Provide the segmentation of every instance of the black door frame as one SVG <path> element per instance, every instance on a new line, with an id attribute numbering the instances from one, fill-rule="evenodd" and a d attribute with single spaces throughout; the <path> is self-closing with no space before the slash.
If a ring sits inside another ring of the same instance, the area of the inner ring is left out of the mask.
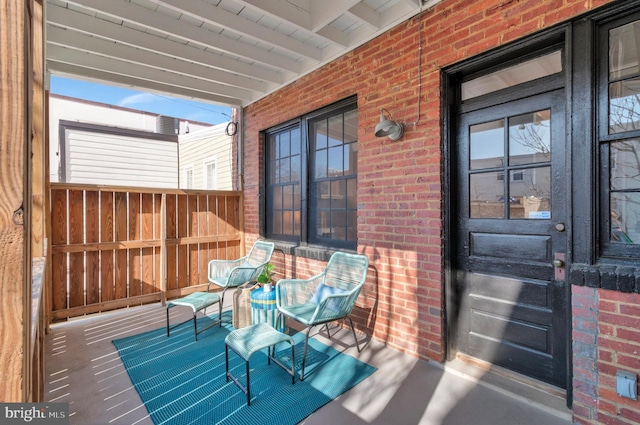
<path id="1" fill-rule="evenodd" d="M 456 136 L 457 126 L 456 117 L 467 109 L 474 109 L 509 101 L 517 89 L 518 98 L 536 94 L 536 82 L 522 84 L 516 89 L 507 89 L 492 94 L 490 100 L 481 98 L 467 103 L 473 106 L 461 105 L 459 90 L 461 82 L 528 59 L 532 55 L 536 56 L 543 52 L 561 48 L 563 52 L 563 71 L 562 78 L 550 79 L 550 84 L 565 87 L 566 105 L 566 151 L 568 167 L 565 176 L 571 182 L 571 130 L 572 103 L 568 100 L 572 98 L 570 59 L 571 47 L 570 26 L 565 24 L 550 28 L 535 35 L 499 48 L 442 70 L 441 76 L 443 87 L 442 91 L 444 184 L 443 203 L 444 259 L 445 331 L 445 357 L 447 361 L 453 360 L 457 353 L 457 337 L 456 332 L 459 314 L 457 307 L 457 295 L 454 283 L 453 248 L 455 232 L 452 227 L 456 221 L 452 215 L 457 210 L 455 197 L 452 196 L 452 188 L 456 187 L 456 173 L 452 171 L 455 164 Z M 571 406 L 573 372 L 572 368 L 571 289 L 569 282 L 565 285 L 567 298 L 566 331 L 567 406 Z M 570 225 L 567 234 L 567 263 L 571 260 L 572 233 Z M 570 218 L 573 212 L 571 194 L 567 193 L 567 214 Z M 568 192 L 572 188 L 568 184 Z"/>

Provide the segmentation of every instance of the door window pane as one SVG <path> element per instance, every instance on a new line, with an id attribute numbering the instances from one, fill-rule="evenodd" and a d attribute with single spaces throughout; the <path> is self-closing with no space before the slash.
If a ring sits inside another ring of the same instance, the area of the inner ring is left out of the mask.
<path id="1" fill-rule="evenodd" d="M 509 119 L 509 164 L 514 165 L 545 162 L 549 162 L 551 158 L 550 115 L 550 110 L 544 110 L 508 118 Z"/>
<path id="2" fill-rule="evenodd" d="M 637 78 L 613 83 L 609 85 L 609 133 L 612 134 L 640 129 L 640 78 Z"/>
<path id="3" fill-rule="evenodd" d="M 610 186 L 612 190 L 640 189 L 640 140 L 634 139 L 615 142 L 610 144 Z"/>
<path id="4" fill-rule="evenodd" d="M 609 34 L 609 60 L 610 64 L 609 68 L 610 80 L 613 80 L 640 73 L 640 64 L 638 60 L 640 45 L 640 21 L 636 21 L 617 28 L 612 29 Z"/>
<path id="5" fill-rule="evenodd" d="M 504 157 L 504 124 L 502 120 L 494 121 L 470 126 L 470 169 L 474 170 L 481 169 L 498 167 L 503 165 Z"/>
<path id="6" fill-rule="evenodd" d="M 562 60 L 560 50 L 528 61 L 527 61 L 469 81 L 462 83 L 462 101 L 466 100 L 537 79 L 558 73 L 562 71 Z"/>
<path id="7" fill-rule="evenodd" d="M 470 218 L 504 218 L 504 185 L 499 179 L 500 172 L 488 172 L 486 173 L 478 173 L 470 175 Z"/>
<path id="8" fill-rule="evenodd" d="M 509 213 L 511 219 L 551 219 L 551 167 L 537 167 L 510 171 L 509 194 Z"/>

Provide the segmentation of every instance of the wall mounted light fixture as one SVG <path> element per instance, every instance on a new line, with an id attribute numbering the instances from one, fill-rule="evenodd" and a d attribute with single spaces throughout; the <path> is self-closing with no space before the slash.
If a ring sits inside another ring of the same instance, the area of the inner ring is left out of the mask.
<path id="1" fill-rule="evenodd" d="M 403 124 L 397 122 L 391 119 L 391 115 L 384 107 L 381 111 L 380 122 L 376 125 L 375 130 L 375 136 L 378 137 L 388 136 L 391 140 L 395 141 L 401 138 L 403 134 Z M 387 119 L 385 116 L 385 111 L 389 118 Z"/>

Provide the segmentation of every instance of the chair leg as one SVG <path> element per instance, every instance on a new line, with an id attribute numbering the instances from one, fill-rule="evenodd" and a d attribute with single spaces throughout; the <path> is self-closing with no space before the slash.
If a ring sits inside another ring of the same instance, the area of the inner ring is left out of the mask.
<path id="1" fill-rule="evenodd" d="M 195 310 L 193 313 L 194 335 L 194 336 L 196 343 L 197 341 L 197 337 L 198 333 L 197 328 L 197 316 L 196 318 L 197 313 Z"/>
<path id="2" fill-rule="evenodd" d="M 361 349 L 359 345 L 359 342 L 357 338 L 352 320 L 349 315 L 347 317 L 349 320 L 351 328 L 354 338 L 356 345 L 358 353 L 359 351 L 360 353 Z"/>
<path id="3" fill-rule="evenodd" d="M 170 334 L 169 317 L 169 308 L 166 308 L 166 312 L 167 326 L 167 335 L 169 338 Z"/>
<path id="4" fill-rule="evenodd" d="M 306 357 L 308 348 L 308 344 L 309 336 L 312 326 L 311 326 L 307 328 L 304 347 L 301 368 L 301 374 L 300 381 L 304 381 L 304 374 L 306 361 Z"/>

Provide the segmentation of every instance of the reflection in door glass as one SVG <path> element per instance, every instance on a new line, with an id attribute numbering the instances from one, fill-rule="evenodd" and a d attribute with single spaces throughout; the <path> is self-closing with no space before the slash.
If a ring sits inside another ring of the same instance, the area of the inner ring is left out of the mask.
<path id="1" fill-rule="evenodd" d="M 470 169 L 480 169 L 497 167 L 503 165 L 504 155 L 504 125 L 502 120 L 494 121 L 470 126 Z"/>
<path id="2" fill-rule="evenodd" d="M 636 190 L 640 189 L 640 159 L 638 155 L 640 154 L 640 140 L 634 139 L 630 139 L 610 143 L 610 187 L 612 191 L 623 190 Z"/>
<path id="3" fill-rule="evenodd" d="M 469 202 L 470 218 L 504 218 L 504 207 L 505 203 L 504 196 L 504 174 L 501 172 L 488 172 L 484 173 L 478 173 L 470 175 L 470 193 Z"/>
<path id="4" fill-rule="evenodd" d="M 550 124 L 550 109 L 535 112 L 512 117 L 509 118 L 509 164 L 514 165 L 545 162 L 551 161 Z"/>
<path id="5" fill-rule="evenodd" d="M 520 169 L 510 171 L 509 194 L 509 218 L 514 219 L 551 219 L 551 180 L 550 167 L 546 166 L 544 167 Z"/>

